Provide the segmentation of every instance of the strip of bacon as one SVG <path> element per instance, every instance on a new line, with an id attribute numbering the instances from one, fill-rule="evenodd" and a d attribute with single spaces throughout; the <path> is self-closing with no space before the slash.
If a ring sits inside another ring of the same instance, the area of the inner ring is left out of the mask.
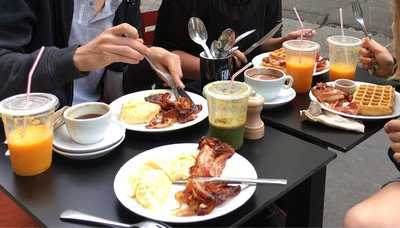
<path id="1" fill-rule="evenodd" d="M 204 215 L 208 214 L 217 206 L 226 201 L 226 200 L 239 194 L 241 190 L 240 185 L 236 186 L 231 186 L 224 183 L 209 182 L 203 183 L 196 180 L 195 177 L 201 177 L 220 176 L 225 166 L 226 162 L 235 152 L 233 148 L 217 139 L 209 137 L 203 137 L 199 142 L 199 149 L 200 151 L 196 159 L 195 165 L 190 168 L 190 174 L 191 176 L 187 182 L 185 190 L 176 193 L 175 197 L 178 202 L 185 206 L 176 212 L 176 216 L 183 216 Z"/>
<path id="2" fill-rule="evenodd" d="M 226 144 L 215 138 L 209 137 L 202 137 L 199 143 L 199 149 L 200 151 L 198 155 L 194 166 L 190 170 L 190 175 L 193 177 L 203 177 L 220 176 L 227 160 L 236 152 L 230 145 Z"/>
<path id="3" fill-rule="evenodd" d="M 330 86 L 325 83 L 319 83 L 311 89 L 312 92 L 315 97 L 321 102 L 326 102 L 331 103 L 344 99 L 348 96 L 348 94 L 340 90 L 334 88 Z"/>
<path id="4" fill-rule="evenodd" d="M 154 103 L 160 105 L 161 109 L 160 113 L 146 126 L 147 128 L 156 129 L 164 128 L 168 127 L 177 122 L 181 123 L 185 123 L 193 120 L 197 118 L 197 114 L 202 110 L 202 105 L 192 105 L 192 102 L 188 98 L 184 97 L 179 97 L 177 101 L 170 101 L 171 95 L 170 93 L 159 93 L 161 94 L 156 94 L 148 96 L 144 99 L 148 102 Z"/>

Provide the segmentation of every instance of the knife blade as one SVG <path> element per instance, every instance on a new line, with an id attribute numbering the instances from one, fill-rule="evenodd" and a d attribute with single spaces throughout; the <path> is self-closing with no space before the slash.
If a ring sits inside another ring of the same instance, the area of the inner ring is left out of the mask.
<path id="1" fill-rule="evenodd" d="M 250 53 L 255 49 L 261 45 L 265 40 L 270 38 L 272 37 L 282 28 L 283 24 L 284 23 L 280 23 L 277 25 L 270 31 L 259 40 L 251 46 L 242 54 L 247 55 Z"/>
<path id="2" fill-rule="evenodd" d="M 258 184 L 271 184 L 284 185 L 288 184 L 286 179 L 276 179 L 256 178 L 242 178 L 222 177 L 197 177 L 196 180 L 203 182 L 225 182 L 231 184 L 253 184 L 251 185 Z M 188 180 L 184 180 L 180 181 L 175 181 L 172 183 L 177 184 L 186 184 Z"/>

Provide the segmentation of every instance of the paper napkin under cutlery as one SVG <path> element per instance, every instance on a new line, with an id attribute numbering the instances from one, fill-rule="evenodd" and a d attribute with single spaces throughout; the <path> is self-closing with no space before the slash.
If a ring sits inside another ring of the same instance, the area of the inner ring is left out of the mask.
<path id="1" fill-rule="evenodd" d="M 300 116 L 301 116 L 303 120 L 308 120 L 313 122 L 317 122 L 325 125 L 328 126 L 345 130 L 358 132 L 360 133 L 364 133 L 365 129 L 365 128 L 364 124 L 352 119 L 346 118 L 328 111 L 323 111 L 320 104 L 316 102 L 312 101 L 311 102 L 309 108 L 305 110 L 300 111 Z"/>

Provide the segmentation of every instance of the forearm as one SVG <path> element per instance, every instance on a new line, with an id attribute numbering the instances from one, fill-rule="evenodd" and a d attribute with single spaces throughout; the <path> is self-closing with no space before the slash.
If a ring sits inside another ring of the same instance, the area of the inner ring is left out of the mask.
<path id="1" fill-rule="evenodd" d="M 278 49 L 282 47 L 283 42 L 287 41 L 286 40 L 284 37 L 280 37 L 278 38 L 271 38 L 265 41 L 261 46 L 261 50 L 267 52 L 272 51 Z"/>
<path id="2" fill-rule="evenodd" d="M 79 77 L 79 72 L 74 65 L 72 58 L 76 48 L 72 47 L 63 49 L 59 49 L 54 47 L 47 47 L 44 52 L 42 57 L 38 64 L 38 65 L 32 79 L 32 91 L 48 91 L 55 88 L 63 86 L 66 84 Z M 5 49 L 0 49 L 0 74 L 2 75 L 0 78 L 0 97 L 3 98 L 7 96 L 25 91 L 29 71 L 37 55 L 37 51 L 27 54 L 15 52 Z"/>
<path id="3" fill-rule="evenodd" d="M 176 50 L 172 52 L 180 57 L 183 74 L 184 79 L 195 80 L 200 80 L 200 58 L 197 57 L 187 53 L 183 51 Z"/>

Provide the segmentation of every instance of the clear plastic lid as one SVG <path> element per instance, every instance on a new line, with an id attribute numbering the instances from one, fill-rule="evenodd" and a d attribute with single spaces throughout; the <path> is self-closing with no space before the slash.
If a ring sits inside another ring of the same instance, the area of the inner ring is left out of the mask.
<path id="1" fill-rule="evenodd" d="M 0 102 L 0 114 L 4 115 L 17 116 L 30 116 L 45 113 L 53 109 L 55 109 L 59 102 L 57 97 L 51 94 L 43 93 L 31 93 L 28 103 L 26 99 L 26 94 L 21 94 L 17 95 L 7 98 Z"/>
<path id="2" fill-rule="evenodd" d="M 327 38 L 327 42 L 334 45 L 339 46 L 347 47 L 360 46 L 362 43 L 361 39 L 355 37 L 349 36 L 332 36 Z"/>
<path id="3" fill-rule="evenodd" d="M 252 91 L 252 88 L 248 85 L 246 83 L 235 81 L 231 84 L 231 81 L 225 80 L 227 81 L 218 81 L 210 83 L 205 86 L 203 90 L 203 94 L 208 98 L 213 98 L 221 100 L 225 100 L 229 101 L 234 100 L 241 100 L 249 97 Z"/>
<path id="4" fill-rule="evenodd" d="M 290 50 L 302 52 L 311 52 L 316 51 L 320 49 L 320 45 L 317 43 L 312 41 L 304 40 L 290 40 L 285 42 L 284 41 L 283 46 L 284 48 Z"/>

